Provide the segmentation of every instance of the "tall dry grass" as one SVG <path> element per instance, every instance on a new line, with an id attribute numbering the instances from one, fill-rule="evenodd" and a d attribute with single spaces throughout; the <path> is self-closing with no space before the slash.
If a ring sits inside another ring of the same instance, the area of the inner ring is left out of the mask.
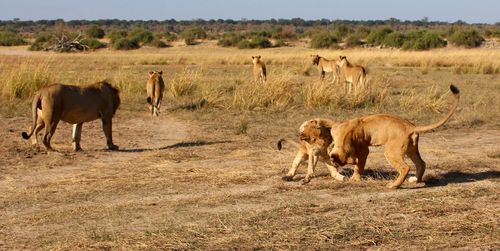
<path id="1" fill-rule="evenodd" d="M 53 61 L 51 57 L 41 61 L 36 61 L 31 58 L 12 68 L 8 66 L 9 62 L 4 61 L 0 61 L 0 69 L 6 69 L 0 73 L 0 87 L 1 95 L 10 99 L 17 99 L 15 98 L 25 99 L 31 97 L 40 88 L 53 82 L 55 78 L 50 66 Z"/>

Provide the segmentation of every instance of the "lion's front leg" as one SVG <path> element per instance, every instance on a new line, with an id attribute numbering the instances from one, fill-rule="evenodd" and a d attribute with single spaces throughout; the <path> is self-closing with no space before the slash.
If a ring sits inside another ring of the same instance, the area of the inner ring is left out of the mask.
<path id="1" fill-rule="evenodd" d="M 82 127 L 83 123 L 73 124 L 72 142 L 74 150 L 74 151 L 78 151 L 82 150 L 81 146 L 80 145 L 81 135 Z"/>
<path id="2" fill-rule="evenodd" d="M 308 167 L 306 175 L 304 179 L 303 180 L 303 184 L 305 184 L 309 183 L 312 178 L 314 174 L 314 170 L 319 158 L 318 157 L 318 156 L 313 152 L 309 154 L 308 165 Z"/>
<path id="3" fill-rule="evenodd" d="M 106 139 L 106 143 L 109 150 L 118 150 L 119 148 L 117 145 L 113 144 L 112 135 L 112 121 L 111 117 L 107 118 L 105 117 L 107 116 L 102 116 L 102 123 L 103 129 Z"/>
<path id="4" fill-rule="evenodd" d="M 292 166 L 288 172 L 287 175 L 282 177 L 283 180 L 288 181 L 292 181 L 298 167 L 305 159 L 305 158 L 307 155 L 303 152 L 299 150 L 292 164 Z"/>

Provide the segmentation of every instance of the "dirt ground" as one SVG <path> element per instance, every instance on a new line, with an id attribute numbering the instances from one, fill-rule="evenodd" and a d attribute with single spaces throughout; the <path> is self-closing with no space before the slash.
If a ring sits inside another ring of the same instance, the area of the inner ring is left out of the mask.
<path id="1" fill-rule="evenodd" d="M 120 151 L 107 151 L 99 120 L 83 125 L 82 152 L 74 153 L 71 149 L 71 126 L 61 122 L 52 143 L 57 152 L 37 151 L 19 135 L 32 123 L 28 117 L 0 118 L 0 243 L 0 250 L 23 249 L 230 249 L 412 249 L 426 249 L 437 250 L 458 248 L 484 250 L 500 249 L 500 201 L 498 193 L 500 178 L 500 129 L 475 129 L 443 130 L 421 135 L 421 153 L 428 166 L 424 178 L 427 184 L 416 186 L 405 182 L 402 189 L 391 190 L 384 187 L 396 174 L 384 160 L 381 148 L 374 148 L 369 158 L 365 178 L 362 182 L 338 182 L 328 177 L 326 168 L 320 163 L 316 171 L 317 175 L 308 185 L 301 185 L 300 179 L 306 171 L 302 168 L 295 182 L 283 182 L 281 177 L 291 164 L 296 149 L 291 145 L 279 153 L 272 146 L 285 130 L 291 138 L 299 124 L 283 128 L 254 128 L 246 135 L 238 135 L 228 129 L 216 126 L 220 121 L 200 122 L 166 113 L 154 118 L 142 112 L 119 112 L 114 121 L 114 139 Z M 352 172 L 349 166 L 342 171 L 349 176 Z"/>

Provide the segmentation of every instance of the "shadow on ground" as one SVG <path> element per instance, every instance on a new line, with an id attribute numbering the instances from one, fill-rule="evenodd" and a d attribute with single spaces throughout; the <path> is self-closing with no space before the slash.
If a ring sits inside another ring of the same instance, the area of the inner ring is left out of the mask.
<path id="1" fill-rule="evenodd" d="M 451 171 L 446 173 L 440 174 L 435 177 L 432 177 L 425 179 L 425 183 L 427 187 L 445 186 L 449 184 L 460 183 L 466 183 L 479 181 L 486 180 L 496 180 L 500 179 L 500 171 L 489 170 L 489 171 L 480 172 L 474 173 L 470 173 L 459 171 Z"/>
<path id="2" fill-rule="evenodd" d="M 116 151 L 123 152 L 143 152 L 159 150 L 163 150 L 177 148 L 192 147 L 210 145 L 228 143 L 232 142 L 227 140 L 225 141 L 197 141 L 185 142 L 181 142 L 171 145 L 169 145 L 157 148 L 140 148 L 120 149 Z"/>

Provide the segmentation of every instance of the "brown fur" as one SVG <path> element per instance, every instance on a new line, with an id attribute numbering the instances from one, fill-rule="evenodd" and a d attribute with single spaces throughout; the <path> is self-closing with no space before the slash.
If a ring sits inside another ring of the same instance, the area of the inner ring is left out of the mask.
<path id="1" fill-rule="evenodd" d="M 256 82 L 260 80 L 261 83 L 265 83 L 267 80 L 267 72 L 265 63 L 262 61 L 261 60 L 261 56 L 259 55 L 257 56 L 252 56 L 253 68 L 254 81 Z"/>
<path id="2" fill-rule="evenodd" d="M 82 87 L 59 84 L 53 84 L 40 89 L 33 99 L 32 108 L 33 124 L 29 133 L 23 132 L 22 135 L 24 139 L 29 139 L 34 134 L 33 144 L 38 145 L 37 133 L 45 127 L 45 132 L 43 138 L 43 143 L 48 151 L 53 151 L 50 141 L 60 120 L 73 124 L 73 145 L 75 151 L 81 150 L 80 143 L 82 124 L 100 118 L 101 118 L 104 132 L 108 149 L 113 150 L 118 149 L 118 146 L 114 145 L 112 139 L 112 118 L 120 104 L 119 91 L 107 82 L 103 81 L 86 87 Z"/>
<path id="3" fill-rule="evenodd" d="M 410 122 L 400 117 L 386 114 L 381 114 L 371 115 L 353 119 L 333 126 L 331 132 L 334 142 L 334 146 L 329 154 L 333 162 L 338 165 L 342 166 L 346 164 L 355 164 L 354 175 L 350 178 L 356 181 L 360 179 L 364 169 L 369 151 L 369 146 L 379 146 L 384 145 L 384 154 L 389 163 L 400 173 L 395 181 L 388 184 L 388 188 L 396 188 L 400 186 L 406 178 L 410 168 L 404 161 L 405 154 L 411 159 L 416 167 L 416 182 L 421 182 L 425 169 L 425 162 L 421 159 L 418 148 L 418 143 L 419 133 L 434 129 L 446 123 L 455 111 L 458 105 L 459 97 L 459 89 L 452 85 L 449 87 L 454 95 L 454 102 L 450 111 L 439 121 L 430 125 L 424 126 L 416 126 Z"/>
<path id="4" fill-rule="evenodd" d="M 149 79 L 148 79 L 146 88 L 147 90 L 147 100 L 148 104 L 150 104 L 149 108 L 153 116 L 158 116 L 161 104 L 163 98 L 163 94 L 165 87 L 165 85 L 162 76 L 162 71 L 156 72 L 158 71 L 150 71 L 149 74 Z"/>
<path id="5" fill-rule="evenodd" d="M 338 180 L 344 180 L 345 177 L 339 173 L 333 164 L 328 154 L 328 147 L 332 142 L 332 138 L 330 133 L 331 127 L 338 123 L 338 122 L 328 119 L 318 119 L 320 118 L 306 121 L 301 125 L 299 134 L 300 144 L 283 139 L 278 140 L 278 149 L 281 150 L 282 142 L 289 142 L 298 146 L 299 150 L 287 175 L 283 177 L 284 180 L 289 181 L 293 180 L 293 178 L 299 165 L 308 159 L 308 165 L 306 177 L 304 178 L 303 183 L 308 183 L 313 175 L 315 167 L 320 157 L 325 162 L 330 172 L 332 177 Z"/>
<path id="6" fill-rule="evenodd" d="M 324 80 L 325 76 L 325 72 L 332 72 L 333 76 L 333 81 L 331 82 L 338 82 L 339 76 L 339 71 L 338 62 L 335 60 L 329 60 L 318 55 L 311 55 L 313 65 L 317 65 L 318 70 L 320 74 L 320 80 Z"/>
<path id="7" fill-rule="evenodd" d="M 345 56 L 339 56 L 338 66 L 340 67 L 340 72 L 343 76 L 345 80 L 344 84 L 345 91 L 352 94 L 352 87 L 354 84 L 355 93 L 362 89 L 366 89 L 366 70 L 363 66 L 357 65 L 353 65 L 349 62 Z"/>

